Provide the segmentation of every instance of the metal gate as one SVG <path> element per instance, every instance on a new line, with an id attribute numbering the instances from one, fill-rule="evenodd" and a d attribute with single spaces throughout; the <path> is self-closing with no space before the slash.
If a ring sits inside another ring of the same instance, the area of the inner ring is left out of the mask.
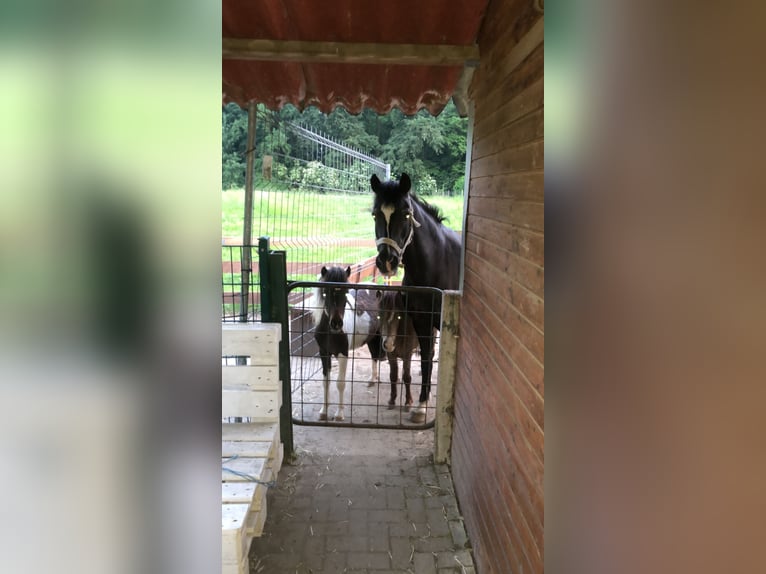
<path id="1" fill-rule="evenodd" d="M 261 110 L 257 115 L 253 233 L 261 238 L 257 247 L 242 246 L 242 237 L 222 237 L 222 322 L 280 322 L 285 336 L 280 344 L 280 378 L 283 382 L 282 405 L 280 410 L 281 436 L 287 454 L 293 450 L 292 424 L 407 429 L 433 428 L 437 392 L 439 335 L 435 334 L 435 349 L 430 398 L 424 423 L 411 423 L 403 404 L 402 383 L 398 384 L 398 403 L 389 409 L 390 387 L 388 361 L 381 361 L 380 382 L 370 387 L 367 380 L 371 362 L 367 348 L 356 349 L 349 357 L 346 392 L 347 415 L 345 421 L 319 421 L 317 413 L 323 403 L 321 366 L 311 321 L 308 296 L 322 265 L 341 264 L 352 268 L 351 282 L 380 280 L 374 262 L 376 250 L 369 212 L 372 200 L 368 181 L 373 172 L 382 178 L 390 178 L 390 165 L 305 127 L 282 121 L 277 113 Z M 411 392 L 417 405 L 421 384 L 421 363 L 419 353 L 414 353 L 411 369 Z M 329 402 L 337 405 L 337 365 L 334 359 Z M 440 307 L 442 292 L 433 288 L 434 310 Z M 405 288 L 367 285 L 372 289 L 409 291 Z M 231 361 L 241 362 L 245 358 L 232 356 Z"/>
<path id="2" fill-rule="evenodd" d="M 299 425 L 400 429 L 426 429 L 434 426 L 438 385 L 439 331 L 434 331 L 435 348 L 431 381 L 431 394 L 427 404 L 424 422 L 410 422 L 410 414 L 418 404 L 421 385 L 421 358 L 418 348 L 411 355 L 411 392 L 414 404 L 408 409 L 405 404 L 402 361 L 398 358 L 398 378 L 395 403 L 390 405 L 392 383 L 390 381 L 391 368 L 390 361 L 385 359 L 379 362 L 379 382 L 369 383 L 373 372 L 373 364 L 368 347 L 364 345 L 350 352 L 348 361 L 344 396 L 345 421 L 331 420 L 339 402 L 336 380 L 338 376 L 338 362 L 333 358 L 329 390 L 329 420 L 319 420 L 319 412 L 324 403 L 323 377 L 319 349 L 315 339 L 315 320 L 312 316 L 317 307 L 311 295 L 314 289 L 329 284 L 303 281 L 291 283 L 288 288 L 290 339 L 290 394 L 292 422 Z M 366 289 L 375 294 L 387 292 L 402 293 L 404 297 L 393 310 L 402 322 L 408 321 L 417 312 L 409 306 L 407 295 L 416 293 L 429 298 L 430 310 L 419 312 L 431 315 L 440 313 L 443 292 L 436 288 L 391 286 L 361 283 L 349 285 L 353 289 Z M 404 345 L 400 336 L 396 341 L 398 350 Z M 348 283 L 330 284 L 349 288 Z M 384 321 L 386 317 L 378 313 L 379 320 Z"/>

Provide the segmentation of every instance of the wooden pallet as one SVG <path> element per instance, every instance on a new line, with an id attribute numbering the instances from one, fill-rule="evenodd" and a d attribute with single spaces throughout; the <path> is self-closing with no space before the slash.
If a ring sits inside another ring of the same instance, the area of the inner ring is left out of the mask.
<path id="1" fill-rule="evenodd" d="M 283 448 L 279 438 L 279 409 L 281 405 L 281 390 L 278 375 L 278 346 L 281 336 L 280 324 L 250 324 L 246 325 L 224 325 L 222 355 L 248 356 L 250 365 L 222 367 L 222 415 L 225 421 L 230 417 L 249 417 L 250 423 L 222 423 L 222 565 L 224 574 L 249 574 L 248 552 L 252 539 L 262 534 L 267 514 L 267 484 L 276 480 L 283 460 Z"/>

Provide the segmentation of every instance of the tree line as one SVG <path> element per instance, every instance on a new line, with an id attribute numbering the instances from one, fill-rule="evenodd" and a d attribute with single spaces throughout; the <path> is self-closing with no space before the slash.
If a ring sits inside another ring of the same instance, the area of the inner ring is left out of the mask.
<path id="1" fill-rule="evenodd" d="M 328 115 L 311 106 L 302 112 L 288 104 L 273 116 L 281 121 L 292 122 L 322 133 L 336 141 L 391 164 L 392 177 L 405 172 L 410 175 L 420 195 L 438 194 L 459 195 L 463 193 L 466 144 L 467 119 L 459 116 L 451 100 L 438 117 L 432 117 L 425 109 L 412 116 L 406 116 L 396 108 L 384 116 L 367 109 L 355 117 L 339 107 Z M 246 158 L 247 112 L 234 103 L 230 103 L 222 108 L 222 185 L 224 190 L 244 188 Z M 258 151 L 266 148 L 281 151 L 288 155 L 303 144 L 287 138 L 283 141 L 268 141 L 276 136 L 262 120 L 267 111 L 259 107 L 259 120 L 256 125 L 257 172 L 260 176 L 262 158 Z M 296 177 L 300 180 L 322 177 L 310 163 Z M 287 171 L 289 167 L 276 162 L 273 169 Z"/>

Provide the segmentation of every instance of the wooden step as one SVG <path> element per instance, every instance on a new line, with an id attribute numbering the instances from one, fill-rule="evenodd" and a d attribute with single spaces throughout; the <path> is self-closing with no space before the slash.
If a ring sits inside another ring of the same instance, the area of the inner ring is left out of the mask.
<path id="1" fill-rule="evenodd" d="M 227 324 L 222 327 L 222 356 L 248 357 L 248 365 L 222 365 L 222 419 L 231 420 L 235 417 L 249 418 L 250 423 L 222 423 L 222 492 L 222 571 L 226 574 L 249 574 L 248 554 L 252 538 L 262 535 L 267 513 L 267 486 L 276 480 L 283 460 L 283 447 L 280 441 L 279 413 L 282 395 L 279 377 L 279 343 L 281 339 L 281 326 L 277 324 Z"/>
<path id="2" fill-rule="evenodd" d="M 222 557 L 223 571 L 247 574 L 247 557 L 252 539 L 262 535 L 267 513 L 267 485 L 261 483 L 269 483 L 276 480 L 283 460 L 283 446 L 279 440 L 279 425 L 275 423 L 258 424 L 226 423 L 221 426 L 224 439 L 222 443 Z M 252 477 L 261 482 L 253 482 L 248 477 Z"/>

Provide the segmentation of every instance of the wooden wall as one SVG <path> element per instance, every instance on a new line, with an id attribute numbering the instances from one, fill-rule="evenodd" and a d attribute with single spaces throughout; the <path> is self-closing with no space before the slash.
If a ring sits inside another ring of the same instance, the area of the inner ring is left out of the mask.
<path id="1" fill-rule="evenodd" d="M 465 272 L 455 390 L 455 423 L 452 451 L 452 471 L 461 508 L 473 545 L 478 571 L 482 574 L 543 573 L 544 360 L 543 97 L 543 20 L 531 0 L 492 1 L 479 36 L 481 64 L 473 79 L 470 95 L 475 107 L 468 211 L 465 234 Z"/>

